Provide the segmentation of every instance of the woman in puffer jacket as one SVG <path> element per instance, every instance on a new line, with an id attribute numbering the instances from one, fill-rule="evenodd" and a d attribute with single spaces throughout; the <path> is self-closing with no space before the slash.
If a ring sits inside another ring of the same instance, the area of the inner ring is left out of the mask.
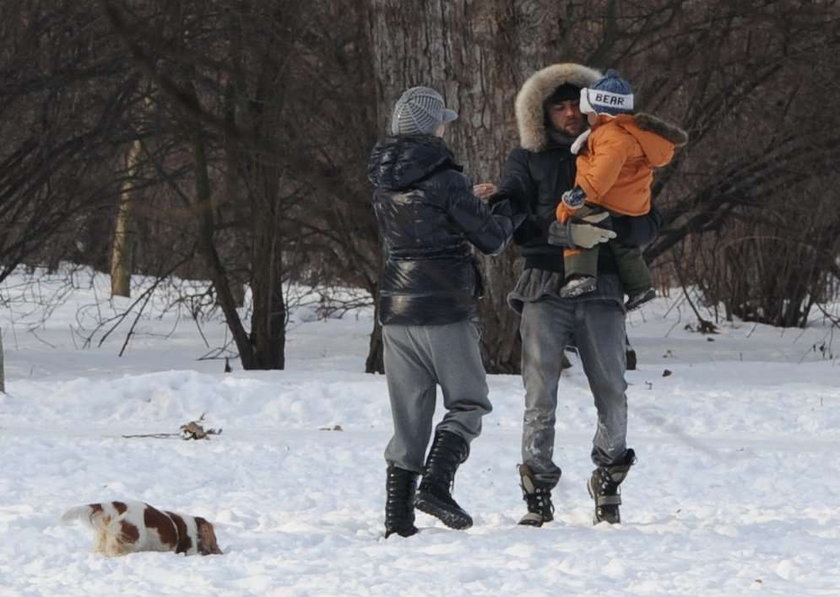
<path id="1" fill-rule="evenodd" d="M 384 453 L 387 464 L 385 535 L 409 536 L 416 533 L 414 508 L 435 516 L 450 528 L 463 529 L 471 527 L 473 519 L 451 498 L 450 489 L 457 467 L 468 458 L 470 442 L 480 434 L 482 417 L 492 411 L 480 352 L 476 303 L 481 291 L 480 273 L 472 253 L 474 247 L 486 254 L 498 254 L 510 240 L 514 227 L 507 202 L 490 208 L 473 194 L 473 188 L 442 139 L 446 124 L 458 117 L 454 111 L 445 108 L 442 96 L 429 87 L 414 87 L 404 92 L 394 107 L 391 126 L 393 136 L 377 143 L 370 158 L 369 178 L 375 187 L 373 201 L 384 249 L 385 263 L 380 286 L 379 315 L 383 328 L 384 362 L 395 432 Z M 428 457 L 426 451 L 432 431 L 437 385 L 441 385 L 445 415 L 437 425 Z M 417 479 L 422 472 L 423 478 L 414 496 Z"/>

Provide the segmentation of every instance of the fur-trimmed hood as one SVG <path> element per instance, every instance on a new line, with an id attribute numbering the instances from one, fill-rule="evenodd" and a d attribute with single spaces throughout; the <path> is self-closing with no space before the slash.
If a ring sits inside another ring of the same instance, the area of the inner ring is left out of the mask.
<path id="1" fill-rule="evenodd" d="M 424 178 L 436 170 L 446 167 L 460 171 L 461 167 L 454 162 L 454 157 L 441 138 L 427 135 L 421 136 L 402 136 L 386 138 L 376 144 L 372 151 L 368 167 L 368 177 L 373 186 L 391 189 L 403 189 Z"/>
<path id="2" fill-rule="evenodd" d="M 604 115 L 598 116 L 603 123 L 608 123 L 612 120 L 636 138 L 643 150 L 654 167 L 662 167 L 662 160 L 666 163 L 671 159 L 672 149 L 666 152 L 669 156 L 666 160 L 662 155 L 661 144 L 656 142 L 657 137 L 663 139 L 676 148 L 680 148 L 687 144 L 689 137 L 686 131 L 677 126 L 651 114 L 641 112 L 636 114 L 624 114 L 614 117 Z M 575 139 L 571 146 L 571 152 L 576 155 L 584 148 L 593 129 L 587 129 Z"/>
<path id="3" fill-rule="evenodd" d="M 675 125 L 650 114 L 644 113 L 637 113 L 635 116 L 635 123 L 639 129 L 653 133 L 663 138 L 672 143 L 678 148 L 687 144 L 689 138 L 686 131 Z"/>
<path id="4" fill-rule="evenodd" d="M 523 85 L 516 97 L 515 110 L 521 146 L 525 149 L 531 151 L 540 151 L 547 146 L 548 141 L 543 104 L 558 86 L 568 83 L 581 87 L 590 86 L 602 76 L 600 72 L 594 69 L 573 63 L 559 63 L 544 68 L 531 75 Z"/>

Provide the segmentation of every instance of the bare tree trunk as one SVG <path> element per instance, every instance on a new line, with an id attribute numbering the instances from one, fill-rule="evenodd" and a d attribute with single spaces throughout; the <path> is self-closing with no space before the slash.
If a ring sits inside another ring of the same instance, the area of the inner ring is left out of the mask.
<path id="1" fill-rule="evenodd" d="M 5 381 L 4 358 L 4 352 L 2 340 L 2 330 L 0 330 L 0 393 L 5 393 Z"/>
<path id="2" fill-rule="evenodd" d="M 283 225 L 285 204 L 281 192 L 281 178 L 283 174 L 279 156 L 281 144 L 278 134 L 282 129 L 285 87 L 281 84 L 285 62 L 266 49 L 259 47 L 255 86 L 248 102 L 244 100 L 242 82 L 237 80 L 238 87 L 232 94 L 242 107 L 242 123 L 261 147 L 247 148 L 243 154 L 235 157 L 243 161 L 251 209 L 251 228 L 250 281 L 253 303 L 250 334 L 253 351 L 253 367 L 260 369 L 285 369 L 285 340 L 286 308 L 283 293 L 284 242 Z M 278 25 L 284 23 L 288 14 L 284 16 L 276 9 L 255 13 L 251 18 L 258 18 L 262 15 Z M 238 30 L 234 36 L 234 42 L 242 32 Z M 261 148 L 274 148 L 269 153 Z"/>
<path id="3" fill-rule="evenodd" d="M 382 333 L 382 327 L 379 322 L 379 305 L 376 301 L 374 311 L 374 328 L 370 335 L 369 350 L 365 365 L 365 373 L 385 373 L 384 364 L 384 349 Z"/>
<path id="4" fill-rule="evenodd" d="M 371 21 L 377 79 L 380 121 L 384 124 L 394 102 L 403 90 L 414 85 L 426 85 L 439 89 L 450 106 L 459 111 L 459 119 L 447 131 L 447 142 L 475 182 L 498 180 L 506 154 L 519 143 L 513 115 L 515 95 L 524 79 L 537 69 L 551 63 L 574 58 L 555 54 L 562 23 L 548 14 L 553 10 L 547 3 L 506 0 L 457 0 L 452 2 L 407 4 L 398 0 L 374 0 Z M 519 372 L 520 362 L 518 316 L 506 305 L 506 296 L 512 287 L 520 270 L 514 250 L 508 250 L 503 256 L 483 259 L 485 296 L 481 303 L 482 347 L 487 371 L 493 373 Z"/>
<path id="5" fill-rule="evenodd" d="M 283 237 L 281 227 L 282 216 L 279 195 L 279 169 L 273 164 L 260 163 L 261 157 L 255 155 L 252 182 L 256 188 L 254 200 L 255 212 L 253 219 L 253 249 L 251 265 L 251 286 L 253 297 L 253 310 L 251 320 L 251 338 L 254 351 L 254 366 L 260 369 L 285 369 L 285 338 L 286 308 L 284 302 L 282 280 L 283 268 L 282 243 Z"/>
<path id="6" fill-rule="evenodd" d="M 236 309 L 236 305 L 225 270 L 217 251 L 214 241 L 214 225 L 212 202 L 207 160 L 205 155 L 204 138 L 200 123 L 194 122 L 192 126 L 192 146 L 194 161 L 196 185 L 196 199 L 199 210 L 199 249 L 207 263 L 213 285 L 217 295 L 217 300 L 225 316 L 237 347 L 243 368 L 247 370 L 255 368 L 253 350 L 250 339 L 242 324 Z"/>
<path id="7" fill-rule="evenodd" d="M 134 185 L 138 173 L 142 146 L 141 140 L 137 138 L 129 146 L 126 157 L 126 178 L 121 186 L 118 210 L 116 218 L 111 256 L 111 292 L 112 296 L 130 297 L 130 285 L 132 269 L 133 238 L 132 221 L 132 205 L 136 197 L 136 191 Z"/>
<path id="8" fill-rule="evenodd" d="M 237 114 L 242 115 L 247 112 L 248 104 L 245 98 L 245 83 L 243 45 L 241 22 L 233 11 L 230 12 L 226 29 L 230 47 L 231 76 L 224 86 L 223 103 L 223 115 L 225 127 L 233 131 L 237 126 Z M 225 195 L 234 222 L 247 221 L 249 216 L 245 187 L 242 177 L 241 149 L 238 142 L 226 133 L 223 138 L 225 161 L 224 183 Z M 240 249 L 231 256 L 234 265 L 230 273 L 232 277 L 231 290 L 237 306 L 242 308 L 245 303 L 245 287 L 248 282 L 249 260 L 252 253 L 251 239 L 248 233 L 238 226 L 233 229 L 234 242 Z"/>

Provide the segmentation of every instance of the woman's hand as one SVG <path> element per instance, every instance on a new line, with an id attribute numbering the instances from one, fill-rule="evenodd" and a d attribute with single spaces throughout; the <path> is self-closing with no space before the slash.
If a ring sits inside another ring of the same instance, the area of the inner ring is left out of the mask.
<path id="1" fill-rule="evenodd" d="M 473 186 L 473 191 L 474 195 L 483 201 L 486 200 L 497 192 L 497 188 L 494 184 L 490 183 L 481 183 Z"/>

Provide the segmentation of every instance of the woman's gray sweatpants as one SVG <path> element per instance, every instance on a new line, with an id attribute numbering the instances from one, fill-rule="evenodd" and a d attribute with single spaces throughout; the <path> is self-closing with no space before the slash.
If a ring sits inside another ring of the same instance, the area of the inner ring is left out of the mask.
<path id="1" fill-rule="evenodd" d="M 479 349 L 479 333 L 476 325 L 468 320 L 451 324 L 422 326 L 383 325 L 384 363 L 394 427 L 394 434 L 385 450 L 385 458 L 388 464 L 414 472 L 422 472 L 426 451 L 431 435 L 436 402 L 436 384 L 441 386 L 446 412 L 436 429 L 443 430 L 459 435 L 469 443 L 481 433 L 481 418 L 493 410 L 488 398 L 488 387 Z"/>
<path id="2" fill-rule="evenodd" d="M 575 345 L 592 392 L 597 412 L 597 425 L 591 455 L 596 466 L 608 466 L 620 460 L 626 452 L 627 410 L 625 373 L 626 365 L 625 342 L 625 313 L 617 302 L 609 300 L 573 300 L 548 297 L 522 305 L 520 329 L 522 340 L 522 374 L 526 392 L 522 445 L 522 461 L 533 470 L 538 481 L 553 486 L 559 481 L 561 472 L 553 460 L 558 384 L 561 373 L 561 358 L 564 348 L 571 343 Z"/>

